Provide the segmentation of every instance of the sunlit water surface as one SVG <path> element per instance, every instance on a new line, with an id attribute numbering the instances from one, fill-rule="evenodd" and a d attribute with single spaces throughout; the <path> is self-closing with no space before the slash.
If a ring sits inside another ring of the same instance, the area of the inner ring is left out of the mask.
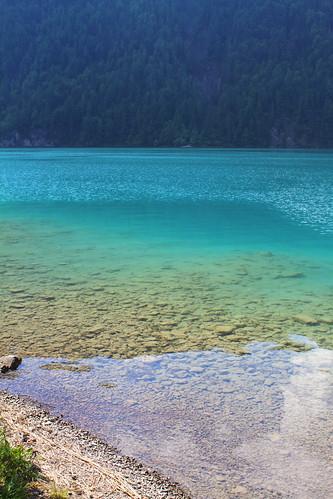
<path id="1" fill-rule="evenodd" d="M 333 290 L 333 152 L 290 151 L 148 150 L 3 150 L 0 154 L 0 344 L 2 352 L 16 351 L 28 357 L 20 371 L 0 382 L 11 390 L 30 394 L 102 436 L 124 451 L 173 476 L 199 497 L 327 497 L 332 485 L 329 451 L 333 428 L 328 415 L 332 408 Z M 89 373 L 40 369 L 47 362 L 37 357 L 77 359 L 93 368 Z"/>

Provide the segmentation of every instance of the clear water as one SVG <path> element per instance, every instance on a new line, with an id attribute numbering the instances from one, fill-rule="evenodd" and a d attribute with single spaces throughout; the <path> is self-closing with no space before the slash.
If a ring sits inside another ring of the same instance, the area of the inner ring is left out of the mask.
<path id="1" fill-rule="evenodd" d="M 304 151 L 172 150 L 131 149 L 77 150 L 1 150 L 0 155 L 0 347 L 5 352 L 14 350 L 26 356 L 76 359 L 110 357 L 110 362 L 138 362 L 148 357 L 146 377 L 142 382 L 153 398 L 142 405 L 141 422 L 160 404 L 150 389 L 152 381 L 149 363 L 162 358 L 166 363 L 180 360 L 191 368 L 195 355 L 214 357 L 214 389 L 211 377 L 200 374 L 200 391 L 193 382 L 193 374 L 185 375 L 182 389 L 191 394 L 192 403 L 200 400 L 211 416 L 215 431 L 202 437 L 187 466 L 174 468 L 176 445 L 167 448 L 165 457 L 159 441 L 164 418 L 175 413 L 173 392 L 163 401 L 164 413 L 150 422 L 151 434 L 134 423 L 135 418 L 122 416 L 122 449 L 174 475 L 200 496 L 221 497 L 222 492 L 232 497 L 232 489 L 244 479 L 229 470 L 226 480 L 218 480 L 227 464 L 216 453 L 214 440 L 218 431 L 221 446 L 233 416 L 243 407 L 245 425 L 237 430 L 247 439 L 245 428 L 259 416 L 230 392 L 228 399 L 231 409 L 224 413 L 219 394 L 228 392 L 221 370 L 232 372 L 236 362 L 239 380 L 249 387 L 246 364 L 250 362 L 260 371 L 261 362 L 252 352 L 253 344 L 274 344 L 280 351 L 269 351 L 272 358 L 311 359 L 312 352 L 294 353 L 312 348 L 316 343 L 328 356 L 333 347 L 333 152 Z M 75 380 L 65 400 L 69 418 L 80 419 L 73 400 L 79 400 L 80 380 L 89 374 L 69 373 L 69 380 Z M 45 383 L 62 374 L 47 371 L 40 375 L 39 361 L 30 360 L 31 376 Z M 211 468 L 205 484 L 200 468 L 200 449 L 210 449 L 215 449 L 207 466 Z M 263 421 L 262 431 L 268 431 L 270 406 L 261 397 L 257 405 Z M 112 418 L 104 429 L 93 427 L 94 414 L 84 423 L 113 441 Z M 31 391 L 23 369 L 12 385 L 13 390 Z M 35 385 L 41 400 L 59 405 L 57 397 Z M 188 426 L 194 425 L 194 413 L 184 405 L 181 417 Z M 280 470 L 274 490 L 287 494 Z M 290 381 L 290 367 L 284 367 L 276 378 L 282 382 L 285 376 Z M 105 417 L 103 388 L 95 392 Z M 112 410 L 123 414 L 123 402 L 116 399 Z M 140 399 L 133 373 L 128 382 Z M 177 387 L 176 376 L 169 375 L 170 391 Z M 269 488 L 268 483 L 260 482 L 254 494 L 258 497 L 260 487 Z M 280 423 L 277 404 L 274 408 L 274 422 Z M 205 389 L 209 394 L 209 401 L 199 397 Z M 162 382 L 157 375 L 156 390 L 162 389 Z M 298 335 L 306 336 L 311 342 L 299 341 Z M 323 479 L 323 493 L 327 492 L 328 483 Z M 304 456 L 300 455 L 299 466 L 305 465 Z M 320 420 L 313 415 L 310 426 Z M 98 360 L 89 360 L 96 370 Z"/>
<path id="2" fill-rule="evenodd" d="M 189 489 L 195 498 L 214 499 L 243 497 L 254 499 L 282 498 L 305 499 L 329 499 L 333 488 L 332 444 L 333 372 L 333 351 L 320 349 L 298 354 L 288 351 L 274 351 L 269 344 L 255 344 L 250 347 L 251 355 L 242 356 L 230 355 L 218 350 L 146 356 L 127 360 L 97 358 L 81 361 L 73 367 L 91 367 L 91 371 L 81 373 L 62 370 L 45 370 L 44 366 L 54 365 L 52 359 L 27 359 L 21 370 L 0 380 L 0 387 L 36 398 L 57 414 L 61 414 L 105 439 L 128 455 L 134 456 L 178 481 Z"/>

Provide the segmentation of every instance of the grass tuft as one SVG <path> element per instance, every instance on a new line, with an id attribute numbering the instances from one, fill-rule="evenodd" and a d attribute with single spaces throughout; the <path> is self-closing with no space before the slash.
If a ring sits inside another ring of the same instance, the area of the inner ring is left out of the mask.
<path id="1" fill-rule="evenodd" d="M 28 496 L 28 487 L 31 482 L 37 478 L 37 472 L 32 462 L 32 452 L 23 448 L 22 446 L 12 447 L 7 440 L 3 431 L 4 430 L 0 430 L 0 497 L 3 499 L 26 499 Z"/>
<path id="2" fill-rule="evenodd" d="M 49 495 L 50 499 L 67 499 L 69 498 L 69 494 L 67 490 L 63 489 L 58 489 L 54 484 L 49 493 Z"/>

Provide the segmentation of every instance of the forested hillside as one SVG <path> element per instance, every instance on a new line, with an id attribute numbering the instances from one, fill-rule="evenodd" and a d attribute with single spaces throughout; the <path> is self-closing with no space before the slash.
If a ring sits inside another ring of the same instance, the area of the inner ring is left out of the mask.
<path id="1" fill-rule="evenodd" d="M 333 0 L 0 0 L 0 145 L 84 145 L 89 146 L 122 145 L 156 145 L 289 146 L 333 146 Z"/>

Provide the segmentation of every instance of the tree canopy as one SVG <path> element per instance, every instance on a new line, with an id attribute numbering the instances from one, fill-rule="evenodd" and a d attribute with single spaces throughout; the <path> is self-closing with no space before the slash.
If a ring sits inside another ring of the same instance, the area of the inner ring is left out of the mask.
<path id="1" fill-rule="evenodd" d="M 46 143 L 69 146 L 126 146 L 201 145 L 236 147 L 300 146 L 333 147 L 333 2 L 329 0 L 0 0 L 0 144 L 18 145 L 26 138 L 44 137 Z"/>

